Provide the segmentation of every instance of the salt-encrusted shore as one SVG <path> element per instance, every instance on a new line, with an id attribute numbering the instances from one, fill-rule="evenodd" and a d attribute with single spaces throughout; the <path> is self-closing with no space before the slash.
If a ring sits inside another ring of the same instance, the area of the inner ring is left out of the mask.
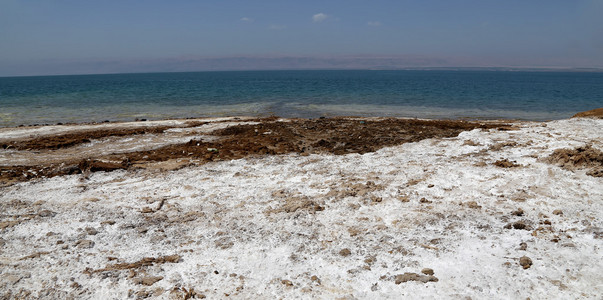
<path id="1" fill-rule="evenodd" d="M 402 122 L 373 119 L 346 118 L 311 122 L 279 119 L 228 118 L 216 120 L 185 120 L 132 123 L 0 129 L 0 162 L 3 184 L 0 188 L 0 298 L 82 298 L 105 299 L 144 298 L 274 298 L 415 299 L 420 298 L 527 299 L 599 299 L 603 293 L 603 154 L 603 119 L 580 118 L 547 122 L 488 122 L 476 124 Z M 106 130 L 102 126 L 119 127 L 123 135 Z M 328 137 L 342 131 L 355 138 Z M 91 137 L 84 141 L 76 132 L 81 130 Z M 126 131 L 144 127 L 160 129 L 145 131 Z"/>

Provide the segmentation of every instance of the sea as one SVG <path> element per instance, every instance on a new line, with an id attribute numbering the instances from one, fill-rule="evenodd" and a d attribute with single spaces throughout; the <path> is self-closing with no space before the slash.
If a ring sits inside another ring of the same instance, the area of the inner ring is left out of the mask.
<path id="1" fill-rule="evenodd" d="M 374 116 L 449 119 L 507 119 L 540 121 L 568 118 L 578 112 L 603 107 L 603 72 L 558 72 L 438 70 L 315 70 L 309 71 L 243 71 L 125 74 L 50 76 L 12 77 L 0 77 L 0 127 L 10 127 L 22 125 L 124 121 L 233 116 L 272 116 L 310 118 L 341 116 Z"/>

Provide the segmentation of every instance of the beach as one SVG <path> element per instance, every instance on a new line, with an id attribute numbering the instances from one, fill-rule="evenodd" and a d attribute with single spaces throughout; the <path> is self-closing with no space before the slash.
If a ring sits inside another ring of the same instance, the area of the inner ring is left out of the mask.
<path id="1" fill-rule="evenodd" d="M 230 117 L 0 128 L 0 298 L 131 299 L 257 298 L 396 299 L 439 298 L 468 299 L 597 299 L 603 294 L 603 222 L 603 119 L 594 112 L 583 117 L 542 122 L 497 120 L 491 121 L 436 120 L 374 117 L 292 118 Z"/>

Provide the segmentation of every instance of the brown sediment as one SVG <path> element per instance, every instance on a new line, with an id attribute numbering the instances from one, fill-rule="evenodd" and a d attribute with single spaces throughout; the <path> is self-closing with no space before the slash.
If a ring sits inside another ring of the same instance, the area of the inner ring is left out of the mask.
<path id="1" fill-rule="evenodd" d="M 595 177 L 603 177 L 603 152 L 589 145 L 585 145 L 574 149 L 556 149 L 548 158 L 549 162 L 560 166 L 563 168 L 570 170 L 579 169 L 587 169 L 587 175 Z"/>
<path id="2" fill-rule="evenodd" d="M 87 130 L 64 134 L 38 137 L 31 139 L 27 139 L 4 142 L 0 144 L 0 148 L 4 149 L 25 150 L 58 149 L 69 147 L 89 142 L 94 139 L 99 139 L 107 137 L 119 137 L 132 135 L 153 134 L 159 134 L 170 128 L 178 127 L 178 126 L 151 126 L 143 128 L 124 128 L 102 129 Z M 208 122 L 187 122 L 186 125 L 180 127 L 190 127 L 202 125 Z"/>
<path id="3" fill-rule="evenodd" d="M 150 266 L 157 264 L 170 263 L 178 263 L 182 257 L 179 255 L 171 255 L 169 256 L 164 256 L 155 258 L 153 257 L 146 257 L 138 261 L 131 263 L 120 263 L 116 264 L 108 265 L 104 268 L 93 270 L 95 269 L 87 268 L 84 272 L 85 274 L 89 274 L 102 272 L 109 271 L 123 270 L 134 269 L 143 267 Z"/>
<path id="4" fill-rule="evenodd" d="M 362 153 L 372 152 L 384 147 L 419 141 L 428 138 L 441 138 L 457 136 L 460 132 L 477 128 L 507 130 L 511 128 L 507 123 L 483 123 L 452 120 L 440 120 L 347 118 L 343 117 L 334 118 L 281 120 L 275 117 L 261 119 L 252 119 L 256 124 L 237 124 L 209 133 L 215 138 L 210 141 L 193 139 L 185 143 L 167 145 L 157 149 L 115 154 L 92 156 L 83 158 L 75 156 L 58 161 L 54 160 L 47 163 L 34 166 L 16 165 L 0 166 L 0 184 L 29 180 L 35 178 L 132 168 L 146 168 L 160 162 L 176 161 L 181 166 L 216 161 L 237 159 L 255 155 L 297 153 L 304 155 L 315 153 L 332 153 L 338 155 L 352 153 Z M 43 149 L 39 152 L 31 155 L 44 155 L 44 151 L 54 151 L 58 149 L 65 149 L 83 142 L 110 136 L 142 136 L 148 133 L 160 134 L 170 128 L 184 126 L 157 126 L 159 127 L 133 129 L 121 128 L 76 132 L 55 136 L 50 136 L 27 139 L 11 142 L 10 146 L 15 149 Z M 208 122 L 193 122 L 183 127 L 197 126 Z M 0 148 L 8 148 L 4 145 Z"/>
<path id="5" fill-rule="evenodd" d="M 505 168 L 511 168 L 517 167 L 521 166 L 514 161 L 510 161 L 507 159 L 503 159 L 495 162 L 492 164 L 498 167 Z"/>
<path id="6" fill-rule="evenodd" d="M 583 112 L 580 112 L 571 117 L 573 118 L 597 118 L 602 119 L 603 117 L 603 108 L 599 108 L 595 109 Z"/>
<path id="7" fill-rule="evenodd" d="M 160 133 L 171 127 L 159 127 L 155 128 L 120 129 L 106 129 L 74 133 L 52 136 L 41 137 L 29 140 L 21 141 L 13 141 L 0 144 L 0 148 L 6 149 L 25 150 L 56 149 L 68 147 L 89 142 L 93 139 L 98 139 L 111 136 L 122 136 L 143 134 L 150 133 Z"/>

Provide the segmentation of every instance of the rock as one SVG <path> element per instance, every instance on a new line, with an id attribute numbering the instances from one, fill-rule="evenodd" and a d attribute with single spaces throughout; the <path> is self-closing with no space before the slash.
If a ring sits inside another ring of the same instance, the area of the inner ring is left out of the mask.
<path id="1" fill-rule="evenodd" d="M 203 294 L 201 294 L 195 291 L 193 287 L 191 287 L 187 289 L 183 287 L 175 287 L 171 290 L 170 294 L 169 299 L 204 299 L 207 297 Z M 157 296 L 156 294 L 155 292 L 155 296 Z"/>
<path id="2" fill-rule="evenodd" d="M 559 209 L 557 209 L 553 211 L 552 214 L 555 215 L 563 215 L 563 211 Z"/>
<path id="3" fill-rule="evenodd" d="M 512 215 L 517 216 L 522 216 L 524 215 L 524 211 L 520 208 L 519 208 L 515 211 L 511 212 Z"/>
<path id="4" fill-rule="evenodd" d="M 145 299 L 150 297 L 154 294 L 153 293 L 152 291 L 145 290 L 141 290 L 136 292 L 136 299 Z M 130 296 L 131 298 L 131 295 Z"/>
<path id="5" fill-rule="evenodd" d="M 531 267 L 533 263 L 532 264 L 532 260 L 528 257 L 526 256 L 522 256 L 519 261 L 519 264 L 524 268 L 522 269 L 527 269 Z"/>
<path id="6" fill-rule="evenodd" d="M 80 240 L 74 245 L 78 248 L 83 249 L 88 249 L 94 247 L 95 243 L 93 241 L 89 240 Z"/>
<path id="7" fill-rule="evenodd" d="M 161 276 L 146 276 L 148 277 L 135 278 L 133 281 L 138 284 L 149 286 L 150 286 L 163 279 L 163 277 Z"/>
<path id="8" fill-rule="evenodd" d="M 375 263 L 377 259 L 376 258 L 375 256 L 370 256 L 368 257 L 363 261 L 367 264 L 370 265 L 371 265 Z"/>
<path id="9" fill-rule="evenodd" d="M 152 213 L 155 211 L 152 208 L 148 207 L 144 207 L 141 209 L 141 213 Z"/>
<path id="10" fill-rule="evenodd" d="M 310 279 L 314 282 L 316 282 L 319 286 L 321 283 L 321 282 L 320 278 L 315 275 L 312 275 Z"/>
<path id="11" fill-rule="evenodd" d="M 98 234 L 98 231 L 95 229 L 91 227 L 86 227 L 85 230 L 88 235 L 94 235 Z"/>
<path id="12" fill-rule="evenodd" d="M 38 216 L 43 217 L 53 217 L 58 213 L 53 212 L 49 210 L 43 210 L 39 212 L 38 211 Z"/>
<path id="13" fill-rule="evenodd" d="M 421 270 L 421 274 L 422 273 L 426 275 L 433 275 L 434 273 L 433 269 L 429 268 L 425 268 Z"/>
<path id="14" fill-rule="evenodd" d="M 492 164 L 498 167 L 505 168 L 511 168 L 517 167 L 521 166 L 514 161 L 510 161 L 507 159 L 503 159 L 495 162 Z"/>
<path id="15" fill-rule="evenodd" d="M 520 243 L 519 251 L 520 250 L 524 251 L 527 250 L 527 244 L 524 242 Z"/>
<path id="16" fill-rule="evenodd" d="M 480 209 L 481 207 L 482 206 L 478 205 L 476 201 L 469 201 L 465 203 L 464 204 L 464 205 L 470 208 L 475 209 Z"/>
<path id="17" fill-rule="evenodd" d="M 424 198 L 421 198 L 419 202 L 422 203 L 432 203 L 432 201 L 428 200 L 427 199 L 423 197 Z"/>
<path id="18" fill-rule="evenodd" d="M 285 204 L 279 209 L 274 211 L 277 212 L 283 211 L 288 213 L 292 213 L 301 210 L 306 210 L 310 212 L 316 212 L 323 211 L 325 208 L 318 202 L 312 200 L 307 197 L 291 197 L 286 199 Z"/>
<path id="19" fill-rule="evenodd" d="M 526 230 L 530 230 L 530 226 L 529 226 L 525 223 L 523 221 L 520 221 L 516 222 L 507 224 L 504 228 L 507 229 Z"/>
<path id="20" fill-rule="evenodd" d="M 343 248 L 340 252 L 339 250 L 339 255 L 346 257 L 350 255 L 351 255 L 351 251 L 347 248 L 344 249 Z"/>
<path id="21" fill-rule="evenodd" d="M 286 280 L 282 280 L 281 283 L 287 286 L 293 286 L 293 285 L 292 281 L 288 280 L 284 279 Z"/>
<path id="22" fill-rule="evenodd" d="M 82 287 L 82 285 L 76 282 L 74 282 L 68 286 L 72 287 L 70 288 L 77 289 L 81 289 Z"/>
<path id="23" fill-rule="evenodd" d="M 435 276 L 431 275 L 422 275 L 415 273 L 410 273 L 406 272 L 408 273 L 400 274 L 395 276 L 395 284 L 399 284 L 410 281 L 417 281 L 425 283 L 430 282 L 435 282 L 440 281 Z"/>
<path id="24" fill-rule="evenodd" d="M 374 202 L 379 203 L 383 201 L 382 197 L 378 197 L 373 195 L 370 196 L 372 197 L 370 197 L 373 203 Z"/>
<path id="25" fill-rule="evenodd" d="M 398 196 L 397 199 L 402 202 L 409 202 L 410 200 L 410 198 L 409 197 L 405 195 L 400 195 L 402 196 Z"/>

